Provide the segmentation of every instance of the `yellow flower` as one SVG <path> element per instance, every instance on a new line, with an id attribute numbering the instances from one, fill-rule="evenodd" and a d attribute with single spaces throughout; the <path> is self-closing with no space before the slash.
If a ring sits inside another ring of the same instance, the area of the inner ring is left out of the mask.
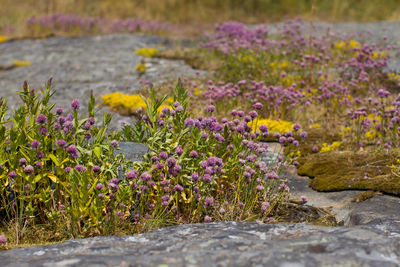
<path id="1" fill-rule="evenodd" d="M 372 56 L 374 59 L 382 58 L 386 57 L 386 54 L 383 52 L 374 52 Z"/>
<path id="2" fill-rule="evenodd" d="M 328 143 L 323 143 L 322 147 L 320 151 L 322 153 L 337 150 L 335 149 L 339 148 L 342 143 L 343 142 L 336 141 L 334 142 L 330 145 L 326 144 Z"/>
<path id="3" fill-rule="evenodd" d="M 1 36 L 0 34 L 0 43 L 7 41 L 9 39 L 5 36 Z"/>
<path id="4" fill-rule="evenodd" d="M 309 127 L 314 128 L 319 128 L 322 126 L 320 124 L 316 123 L 314 124 L 313 124 Z"/>
<path id="5" fill-rule="evenodd" d="M 369 131 L 365 133 L 365 137 L 370 140 L 374 139 L 376 136 L 376 132 L 372 130 L 370 131 Z"/>
<path id="6" fill-rule="evenodd" d="M 154 48 L 142 48 L 140 49 L 139 49 L 134 52 L 136 55 L 140 55 L 146 57 L 151 57 L 155 56 L 158 52 L 158 50 Z"/>
<path id="7" fill-rule="evenodd" d="M 137 63 L 136 68 L 139 73 L 143 73 L 145 72 L 147 68 L 145 64 L 138 64 Z"/>
<path id="8" fill-rule="evenodd" d="M 28 61 L 14 60 L 13 63 L 14 66 L 18 67 L 22 67 L 31 65 L 31 63 L 32 62 Z"/>

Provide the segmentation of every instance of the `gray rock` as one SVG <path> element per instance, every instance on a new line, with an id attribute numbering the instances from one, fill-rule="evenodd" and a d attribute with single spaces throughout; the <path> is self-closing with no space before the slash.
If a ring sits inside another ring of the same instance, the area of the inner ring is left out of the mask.
<path id="1" fill-rule="evenodd" d="M 153 58 L 144 58 L 133 53 L 138 49 L 145 47 L 155 47 L 161 49 L 170 43 L 168 39 L 149 35 L 137 34 L 112 34 L 100 36 L 66 37 L 55 37 L 39 40 L 30 39 L 0 43 L 0 97 L 6 96 L 10 108 L 16 108 L 21 102 L 16 92 L 21 90 L 24 81 L 27 80 L 33 89 L 40 89 L 50 77 L 53 77 L 54 87 L 56 92 L 52 99 L 54 103 L 68 109 L 72 100 L 76 98 L 81 99 L 81 110 L 87 110 L 87 103 L 92 89 L 98 103 L 102 102 L 100 98 L 102 95 L 118 91 L 131 94 L 142 88 L 140 80 L 147 80 L 156 85 L 169 81 L 175 82 L 177 77 L 189 77 L 195 75 L 195 71 L 182 61 Z M 118 123 L 124 121 L 131 122 L 132 118 L 120 115 L 113 112 L 112 129 L 119 129 Z M 151 67 L 141 76 L 136 70 L 136 66 L 143 60 Z M 31 66 L 11 68 L 14 60 L 27 60 L 31 62 Z M 105 108 L 102 112 L 109 110 Z"/>
<path id="2" fill-rule="evenodd" d="M 295 199 L 300 199 L 301 196 L 307 196 L 308 200 L 308 205 L 326 208 L 332 212 L 338 222 L 342 221 L 346 226 L 365 224 L 379 218 L 384 218 L 391 215 L 400 213 L 400 198 L 392 196 L 378 194 L 362 202 L 354 202 L 353 200 L 355 196 L 365 191 L 357 190 L 350 190 L 334 192 L 319 192 L 315 191 L 308 186 L 310 178 L 297 175 L 295 168 L 288 168 L 283 174 L 283 178 L 288 180 L 290 183 L 291 197 Z"/>
<path id="3" fill-rule="evenodd" d="M 143 161 L 143 156 L 150 151 L 149 147 L 146 145 L 141 143 L 131 142 L 120 142 L 119 144 L 119 148 L 118 150 L 114 150 L 114 155 L 122 153 L 128 161 L 129 160 L 135 162 L 139 162 Z"/>
<path id="4" fill-rule="evenodd" d="M 328 266 L 374 266 L 387 267 L 400 265 L 400 217 L 393 217 L 382 220 L 376 220 L 367 225 L 360 226 L 332 228 L 300 224 L 273 224 L 230 222 L 224 222 L 205 224 L 182 225 L 160 229 L 148 233 L 131 236 L 111 236 L 72 240 L 60 244 L 17 249 L 0 252 L 0 262 L 3 267 L 22 266 L 280 266 L 284 267 L 293 266 L 299 267 Z"/>

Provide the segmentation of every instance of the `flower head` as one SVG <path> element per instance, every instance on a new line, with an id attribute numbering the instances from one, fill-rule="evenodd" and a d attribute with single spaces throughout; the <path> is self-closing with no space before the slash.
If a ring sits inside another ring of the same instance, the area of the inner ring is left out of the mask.
<path id="1" fill-rule="evenodd" d="M 36 122 L 39 124 L 46 124 L 47 122 L 47 117 L 43 114 L 39 114 L 36 119 Z"/>
<path id="2" fill-rule="evenodd" d="M 74 99 L 71 103 L 71 108 L 75 110 L 81 109 L 80 108 L 80 103 L 78 99 Z"/>

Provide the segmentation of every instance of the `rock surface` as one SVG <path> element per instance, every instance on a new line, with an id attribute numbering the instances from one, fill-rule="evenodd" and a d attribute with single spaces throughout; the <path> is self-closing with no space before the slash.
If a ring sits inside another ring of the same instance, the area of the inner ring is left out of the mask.
<path id="1" fill-rule="evenodd" d="M 70 102 L 76 98 L 81 100 L 82 110 L 87 110 L 87 101 L 90 95 L 92 89 L 98 103 L 101 103 L 100 97 L 105 94 L 119 91 L 125 93 L 132 93 L 142 87 L 140 80 L 146 80 L 156 84 L 171 80 L 172 81 L 178 77 L 189 77 L 195 75 L 195 71 L 182 61 L 177 61 L 152 58 L 145 58 L 147 69 L 143 75 L 139 75 L 135 66 L 140 63 L 143 57 L 133 54 L 137 49 L 145 47 L 160 47 L 169 45 L 170 40 L 155 36 L 136 34 L 112 34 L 100 36 L 68 37 L 54 37 L 40 40 L 23 40 L 0 43 L 0 69 L 7 69 L 0 72 L 0 97 L 6 96 L 10 108 L 16 108 L 20 103 L 20 99 L 15 92 L 21 90 L 24 81 L 27 80 L 33 89 L 40 89 L 50 77 L 53 77 L 55 93 L 51 101 L 65 108 L 70 107 Z M 31 61 L 31 66 L 11 68 L 14 60 Z M 130 121 L 130 118 L 115 114 L 111 124 L 114 128 L 118 126 L 119 121 L 124 120 Z"/>
<path id="2" fill-rule="evenodd" d="M 131 236 L 114 236 L 72 240 L 61 244 L 18 249 L 0 252 L 0 264 L 5 267 L 42 266 L 173 266 L 279 266 L 283 267 L 344 266 L 374 266 L 387 267 L 400 265 L 400 217 L 385 220 L 376 220 L 367 225 L 351 227 L 330 228 L 300 224 L 270 224 L 226 222 L 174 226 L 142 234 Z"/>

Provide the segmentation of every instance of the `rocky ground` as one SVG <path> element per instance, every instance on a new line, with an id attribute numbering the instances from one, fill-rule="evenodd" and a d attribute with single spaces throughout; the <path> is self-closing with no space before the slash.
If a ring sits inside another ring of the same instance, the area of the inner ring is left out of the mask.
<path id="1" fill-rule="evenodd" d="M 308 196 L 308 205 L 329 207 L 338 221 L 343 221 L 344 227 L 331 228 L 299 224 L 267 224 L 226 222 L 207 224 L 185 225 L 167 228 L 140 235 L 125 237 L 100 237 L 89 239 L 73 240 L 57 245 L 26 248 L 0 252 L 0 266 L 6 266 L 159 266 L 214 266 L 219 265 L 246 266 L 250 265 L 295 267 L 308 266 L 400 266 L 400 217 L 396 217 L 400 210 L 400 198 L 384 195 L 377 195 L 361 203 L 351 201 L 360 191 L 349 191 L 325 193 L 316 192 L 308 187 L 309 177 L 298 177 L 294 171 L 289 169 L 284 174 L 290 180 L 293 197 Z M 87 99 L 91 89 L 98 98 L 104 94 L 116 91 L 130 93 L 140 88 L 140 78 L 157 83 L 180 76 L 188 76 L 195 75 L 195 71 L 180 61 L 172 61 L 160 59 L 148 59 L 149 69 L 141 78 L 134 68 L 142 58 L 133 54 L 136 49 L 143 47 L 155 47 L 159 45 L 170 45 L 168 40 L 154 36 L 119 34 L 70 38 L 64 37 L 57 37 L 41 40 L 26 40 L 0 43 L 0 96 L 6 96 L 11 107 L 16 107 L 18 99 L 15 93 L 21 86 L 24 80 L 28 80 L 34 88 L 38 88 L 50 77 L 54 77 L 54 84 L 57 91 L 54 100 L 58 105 L 69 106 L 70 101 L 75 98 Z M 400 39 L 400 22 L 366 24 L 350 23 L 329 24 L 325 23 L 315 23 L 315 34 L 326 33 L 325 26 L 331 26 L 333 30 L 346 34 L 360 33 L 355 38 L 370 38 L 378 43 L 386 35 L 393 44 L 397 44 Z M 388 67 L 388 71 L 400 71 L 400 53 L 395 51 Z M 28 60 L 33 63 L 29 67 L 11 68 L 13 60 Z M 115 114 L 114 126 L 118 126 L 118 120 L 129 119 Z M 277 25 L 271 25 L 271 33 Z M 307 30 L 307 24 L 303 30 Z"/>
<path id="2" fill-rule="evenodd" d="M 0 97 L 6 97 L 10 108 L 16 108 L 20 103 L 19 96 L 14 92 L 20 90 L 26 79 L 33 89 L 40 89 L 50 77 L 53 77 L 55 93 L 52 99 L 58 106 L 69 107 L 72 100 L 76 98 L 81 99 L 82 109 L 86 109 L 91 90 L 97 98 L 97 102 L 101 103 L 100 97 L 105 94 L 118 91 L 126 93 L 132 93 L 142 88 L 141 80 L 149 81 L 155 84 L 159 84 L 166 81 L 176 81 L 176 77 L 189 77 L 195 75 L 195 71 L 181 61 L 146 58 L 147 70 L 142 76 L 136 71 L 136 65 L 140 63 L 143 57 L 133 54 L 137 49 L 147 47 L 161 48 L 171 45 L 171 40 L 154 36 L 135 34 L 110 34 L 112 35 L 74 37 L 54 37 L 46 39 L 13 41 L 0 44 Z M 13 67 L 13 60 L 31 61 L 31 65 L 23 67 Z M 117 127 L 120 120 L 131 120 L 127 118 L 114 113 L 113 127 Z"/>

